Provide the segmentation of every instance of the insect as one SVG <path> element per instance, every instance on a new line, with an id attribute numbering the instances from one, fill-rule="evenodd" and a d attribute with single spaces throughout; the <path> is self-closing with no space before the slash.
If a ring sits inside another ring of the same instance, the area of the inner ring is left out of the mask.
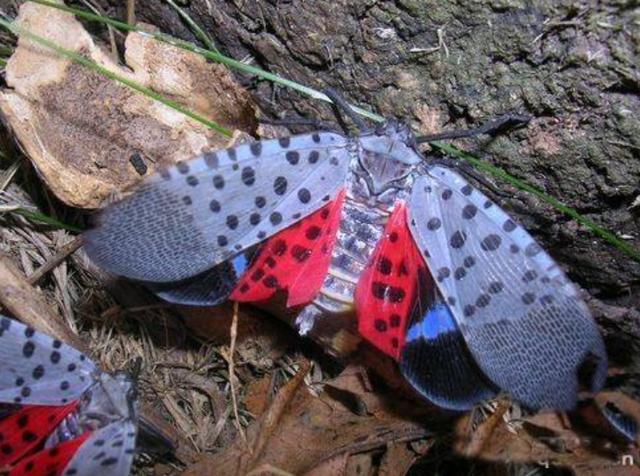
<path id="1" fill-rule="evenodd" d="M 0 317 L 0 401 L 9 404 L 0 415 L 0 468 L 7 468 L 10 476 L 30 474 L 59 476 L 84 475 L 110 475 L 123 476 L 129 474 L 136 441 L 137 427 L 137 399 L 135 383 L 123 372 L 111 374 L 100 371 L 92 361 L 76 349 L 7 317 Z"/>
<path id="2" fill-rule="evenodd" d="M 623 436 L 631 443 L 635 443 L 638 435 L 638 425 L 636 420 L 630 415 L 624 412 L 612 402 L 608 400 L 602 409 L 602 413 L 610 424 Z"/>
<path id="3" fill-rule="evenodd" d="M 607 366 L 604 344 L 584 302 L 560 268 L 520 225 L 455 171 L 419 153 L 418 142 L 407 126 L 392 119 L 374 128 L 367 127 L 336 92 L 326 92 L 361 129 L 356 136 L 324 131 L 255 142 L 198 156 L 150 177 L 133 195 L 101 211 L 95 228 L 86 234 L 85 250 L 95 262 L 115 274 L 150 283 L 164 299 L 191 304 L 215 304 L 227 298 L 244 302 L 260 302 L 284 292 L 302 335 L 336 315 L 356 312 L 360 335 L 379 349 L 397 360 L 404 375 L 422 395 L 445 408 L 466 409 L 501 390 L 531 408 L 569 409 L 575 405 L 580 384 L 595 392 L 602 386 Z M 257 248 L 251 260 L 246 253 Z"/>

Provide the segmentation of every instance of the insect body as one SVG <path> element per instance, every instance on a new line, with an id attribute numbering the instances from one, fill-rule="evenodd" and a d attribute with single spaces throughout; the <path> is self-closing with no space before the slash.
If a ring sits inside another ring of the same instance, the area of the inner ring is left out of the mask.
<path id="1" fill-rule="evenodd" d="M 166 287 L 163 296 L 181 302 L 212 304 L 227 298 L 253 302 L 268 299 L 279 290 L 287 293 L 287 306 L 299 310 L 298 323 L 303 333 L 335 315 L 356 310 L 360 334 L 382 351 L 398 360 L 405 376 L 424 395 L 442 406 L 463 409 L 501 390 L 533 408 L 572 408 L 581 382 L 593 391 L 600 389 L 606 373 L 606 356 L 600 335 L 582 299 L 560 269 L 532 238 L 497 206 L 450 168 L 428 162 L 418 151 L 408 127 L 391 121 L 355 137 L 326 132 L 262 141 L 204 155 L 178 165 L 146 181 L 138 192 L 101 212 L 98 226 L 86 235 L 86 249 L 93 260 L 114 273 Z M 260 244 L 260 248 L 250 265 L 242 253 Z"/>
<path id="2" fill-rule="evenodd" d="M 5 317 L 0 317 L 0 402 L 14 404 L 9 413 L 0 419 L 0 467 L 9 468 L 9 475 L 110 475 L 123 476 L 129 474 L 136 439 L 137 423 L 136 393 L 135 386 L 129 376 L 123 373 L 110 374 L 100 371 L 90 359 L 72 347 Z"/>

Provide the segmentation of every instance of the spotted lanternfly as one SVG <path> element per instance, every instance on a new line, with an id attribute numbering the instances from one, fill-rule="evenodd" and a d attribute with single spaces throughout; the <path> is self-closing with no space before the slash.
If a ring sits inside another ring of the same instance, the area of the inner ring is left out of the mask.
<path id="1" fill-rule="evenodd" d="M 530 408 L 572 409 L 581 383 L 594 392 L 602 387 L 608 362 L 602 340 L 583 300 L 560 268 L 520 225 L 455 171 L 422 155 L 409 128 L 393 120 L 372 129 L 360 123 L 361 134 L 354 136 L 325 131 L 261 141 L 198 156 L 147 179 L 136 193 L 100 213 L 97 226 L 86 235 L 86 251 L 97 264 L 116 274 L 150 283 L 167 300 L 191 304 L 216 304 L 228 298 L 244 302 L 264 301 L 280 291 L 287 294 L 287 306 L 296 312 L 300 332 L 305 335 L 323 320 L 355 311 L 361 336 L 398 361 L 403 374 L 425 397 L 446 408 L 466 409 L 502 390 Z M 253 260 L 246 255 L 259 247 Z"/>
<path id="2" fill-rule="evenodd" d="M 69 476 L 73 475 L 122 476 L 129 474 L 135 446 L 137 429 L 137 401 L 135 385 L 129 376 L 123 373 L 112 374 L 101 372 L 91 360 L 74 348 L 9 318 L 0 316 L 0 402 L 8 403 L 0 415 L 0 468 L 7 469 L 9 476 L 34 475 Z"/>

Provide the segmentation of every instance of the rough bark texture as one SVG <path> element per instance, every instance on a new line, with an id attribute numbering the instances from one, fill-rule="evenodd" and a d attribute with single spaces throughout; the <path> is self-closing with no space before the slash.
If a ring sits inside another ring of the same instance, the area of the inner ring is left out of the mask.
<path id="1" fill-rule="evenodd" d="M 425 132 L 477 124 L 505 112 L 531 113 L 535 118 L 527 128 L 494 139 L 484 138 L 460 144 L 483 158 L 551 194 L 640 248 L 639 207 L 633 205 L 640 194 L 640 86 L 637 68 L 640 34 L 633 2 L 524 2 L 507 0 L 488 2 L 427 2 L 420 0 L 374 1 L 258 1 L 192 0 L 183 9 L 210 34 L 221 51 L 238 59 L 250 56 L 259 67 L 317 88 L 331 86 L 343 92 L 351 100 L 387 116 L 397 116 Z M 611 304 L 632 309 L 640 304 L 640 264 L 533 196 L 519 192 L 498 182 L 495 186 L 506 194 L 499 202 L 525 225 L 567 269 L 571 277 L 595 296 Z M 331 110 L 322 104 L 264 81 L 243 78 L 266 114 L 332 118 Z M 197 41 L 175 12 L 161 0 L 136 2 L 137 20 L 151 23 L 170 34 Z M 125 18 L 123 2 L 100 2 L 108 15 Z"/>
<path id="2" fill-rule="evenodd" d="M 536 117 L 528 129 L 507 136 L 475 143 L 469 149 L 557 197 L 618 234 L 632 236 L 630 243 L 639 246 L 638 217 L 630 207 L 640 192 L 640 104 L 637 65 L 640 33 L 633 23 L 639 17 L 631 2 L 593 2 L 589 4 L 542 2 L 495 1 L 482 4 L 467 2 L 377 1 L 250 1 L 192 0 L 184 9 L 214 38 L 218 48 L 236 58 L 253 57 L 256 65 L 307 85 L 337 88 L 351 99 L 387 116 L 397 116 L 427 131 L 430 125 L 418 122 L 422 116 L 438 114 L 436 128 L 464 127 L 512 110 L 527 113 Z M 511 194 L 502 204 L 536 234 L 584 286 L 611 296 L 624 296 L 640 287 L 640 265 L 547 206 L 525 194 Z M 307 117 L 334 118 L 325 105 L 265 82 L 253 82 L 253 94 L 266 112 L 275 115 L 300 113 Z M 196 41 L 190 32 L 165 2 L 150 0 L 137 3 L 137 20 L 152 23 L 164 31 Z M 106 11 L 121 17 L 124 12 L 119 3 Z M 437 30 L 442 29 L 444 43 L 437 52 L 429 50 L 439 45 Z"/>

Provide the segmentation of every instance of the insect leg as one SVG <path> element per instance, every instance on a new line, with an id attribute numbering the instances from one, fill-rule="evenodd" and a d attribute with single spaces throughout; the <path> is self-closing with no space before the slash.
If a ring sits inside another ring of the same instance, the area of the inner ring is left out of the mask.
<path id="1" fill-rule="evenodd" d="M 342 113 L 351 119 L 360 131 L 368 129 L 368 125 L 366 123 L 351 107 L 341 94 L 331 88 L 327 88 L 323 90 L 324 94 L 331 99 L 337 112 L 337 116 L 343 126 L 344 122 Z"/>
<path id="2" fill-rule="evenodd" d="M 480 126 L 474 128 L 462 130 L 456 130 L 435 134 L 416 137 L 416 143 L 423 143 L 441 140 L 449 140 L 475 136 L 485 134 L 494 135 L 507 128 L 512 128 L 527 124 L 533 118 L 527 115 L 511 114 L 505 114 L 492 121 L 487 122 Z"/>

